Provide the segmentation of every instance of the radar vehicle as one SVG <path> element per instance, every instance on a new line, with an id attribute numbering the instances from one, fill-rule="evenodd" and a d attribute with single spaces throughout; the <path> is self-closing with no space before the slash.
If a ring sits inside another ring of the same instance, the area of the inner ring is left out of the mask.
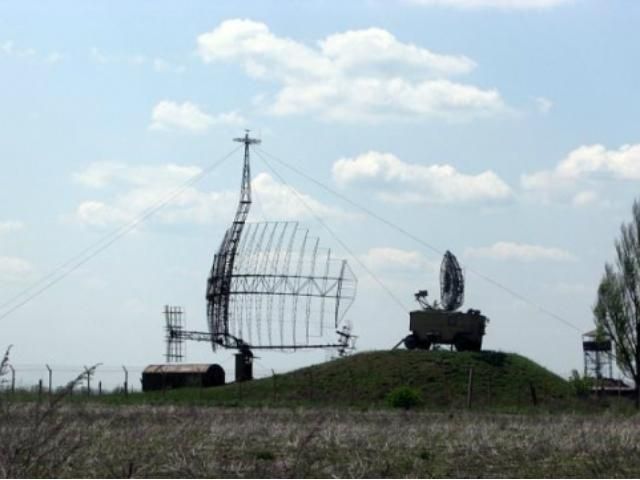
<path id="1" fill-rule="evenodd" d="M 443 257 L 440 273 L 440 282 L 441 296 L 440 305 L 436 300 L 431 305 L 427 299 L 428 293 L 425 289 L 416 293 L 415 297 L 422 309 L 410 312 L 410 329 L 412 333 L 403 339 L 405 347 L 410 350 L 415 349 L 430 349 L 433 344 L 446 344 L 455 346 L 457 351 L 480 351 L 482 346 L 482 340 L 485 333 L 485 327 L 488 320 L 479 310 L 470 309 L 466 312 L 456 311 L 462 306 L 464 299 L 464 276 L 456 258 L 451 252 L 447 251 Z"/>

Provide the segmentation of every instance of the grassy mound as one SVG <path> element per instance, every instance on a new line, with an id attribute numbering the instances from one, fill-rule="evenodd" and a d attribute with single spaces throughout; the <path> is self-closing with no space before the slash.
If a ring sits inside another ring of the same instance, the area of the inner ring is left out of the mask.
<path id="1" fill-rule="evenodd" d="M 373 407 L 385 405 L 389 393 L 399 386 L 408 386 L 420 392 L 422 406 L 434 408 L 463 407 L 467 405 L 469 372 L 472 368 L 472 408 L 519 409 L 537 404 L 553 408 L 564 404 L 573 397 L 568 382 L 527 358 L 515 354 L 495 352 L 400 351 L 366 352 L 263 379 L 207 389 L 197 389 L 154 392 L 131 396 L 131 401 L 166 402 L 187 402 L 240 405 L 303 405 Z"/>

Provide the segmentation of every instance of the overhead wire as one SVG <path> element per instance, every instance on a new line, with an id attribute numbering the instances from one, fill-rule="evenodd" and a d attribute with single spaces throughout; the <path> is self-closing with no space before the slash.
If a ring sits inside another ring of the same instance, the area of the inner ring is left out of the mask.
<path id="1" fill-rule="evenodd" d="M 292 187 L 288 183 L 279 172 L 278 173 L 269 162 L 260 152 L 256 150 L 257 154 L 273 174 L 297 197 L 300 202 L 311 214 L 318 222 L 342 247 L 349 255 L 354 260 L 359 264 L 361 268 L 369 274 L 374 280 L 405 313 L 408 313 L 408 309 L 404 304 L 382 281 L 372 270 L 367 267 L 364 263 L 341 239 L 313 209 L 296 190 Z"/>
<path id="2" fill-rule="evenodd" d="M 281 165 L 356 208 L 409 238 L 439 255 L 443 255 L 443 251 L 403 228 L 369 209 L 352 200 L 341 193 L 306 174 L 294 166 L 261 148 L 255 147 L 258 153 L 267 156 Z M 562 323 L 566 326 L 579 332 L 583 331 L 571 322 L 552 311 L 542 306 L 494 279 L 464 264 L 466 270 L 499 289 L 500 289 L 517 299 L 534 308 L 541 313 Z"/>
<path id="3" fill-rule="evenodd" d="M 0 320 L 5 318 L 56 284 L 103 251 L 129 232 L 163 208 L 189 188 L 217 168 L 242 147 L 238 146 L 215 162 L 194 175 L 161 201 L 148 208 L 131 221 L 107 234 L 60 265 L 31 285 L 0 305 L 0 310 L 5 309 L 0 315 Z M 26 298 L 15 303 L 21 296 Z"/>

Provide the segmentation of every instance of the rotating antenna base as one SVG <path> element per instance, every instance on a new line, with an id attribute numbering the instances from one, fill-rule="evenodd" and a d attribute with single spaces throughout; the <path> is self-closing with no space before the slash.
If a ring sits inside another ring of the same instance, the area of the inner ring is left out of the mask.
<path id="1" fill-rule="evenodd" d="M 235 355 L 235 382 L 241 382 L 253 380 L 253 362 L 254 356 L 248 344 L 243 344 L 239 345 L 239 351 Z"/>

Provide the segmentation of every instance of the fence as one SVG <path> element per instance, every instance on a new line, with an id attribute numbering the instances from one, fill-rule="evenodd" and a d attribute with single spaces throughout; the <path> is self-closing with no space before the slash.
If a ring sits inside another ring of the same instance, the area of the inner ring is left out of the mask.
<path id="1" fill-rule="evenodd" d="M 106 366 L 99 364 L 91 366 L 85 366 L 19 364 L 7 364 L 6 370 L 0 378 L 0 389 L 14 393 L 18 390 L 23 390 L 33 391 L 39 394 L 50 394 L 67 386 L 71 382 L 77 380 L 70 394 L 100 395 L 104 393 L 121 392 L 126 395 L 140 390 L 140 377 L 144 367 L 123 365 L 119 366 Z"/>
<path id="2" fill-rule="evenodd" d="M 543 382 L 524 377 L 506 386 L 503 380 L 474 371 L 472 366 L 452 374 L 418 375 L 413 371 L 380 372 L 366 362 L 356 367 L 344 367 L 339 372 L 338 377 L 329 379 L 313 368 L 304 368 L 291 372 L 274 370 L 256 360 L 254 364 L 254 375 L 256 379 L 266 379 L 258 389 L 250 383 L 236 383 L 218 394 L 212 391 L 211 400 L 242 401 L 281 404 L 296 402 L 307 402 L 317 404 L 335 404 L 359 406 L 368 403 L 383 403 L 387 394 L 397 387 L 406 386 L 417 389 L 425 402 L 431 405 L 450 406 L 458 408 L 468 408 L 500 406 L 526 407 L 542 405 L 551 406 L 559 400 L 557 390 Z M 94 369 L 87 366 L 35 365 L 17 364 L 9 367 L 0 378 L 0 390 L 7 392 L 26 391 L 36 392 L 40 395 L 48 395 L 65 386 L 74 380 L 79 379 L 71 393 L 73 395 L 100 395 L 110 393 L 119 393 L 124 395 L 141 390 L 142 366 L 97 365 Z"/>

